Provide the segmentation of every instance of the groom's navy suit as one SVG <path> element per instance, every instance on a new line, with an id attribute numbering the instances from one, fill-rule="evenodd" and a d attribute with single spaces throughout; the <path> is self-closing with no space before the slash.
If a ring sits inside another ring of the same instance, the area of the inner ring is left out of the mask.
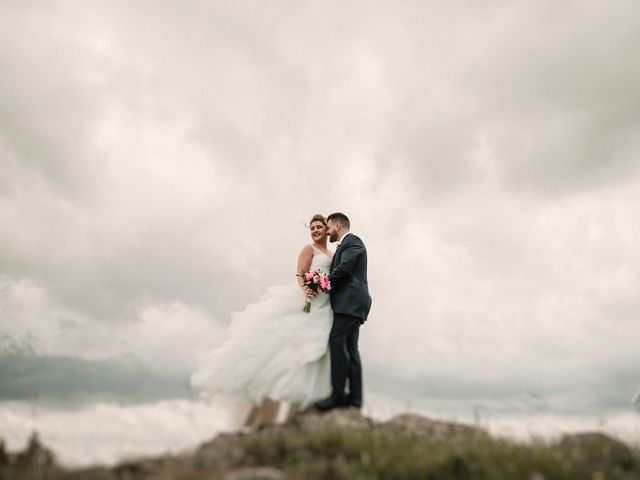
<path id="1" fill-rule="evenodd" d="M 349 233 L 343 237 L 333 257 L 329 277 L 332 287 L 330 294 L 331 307 L 334 313 L 334 319 L 329 341 L 330 347 L 333 397 L 336 402 L 360 406 L 362 402 L 362 370 L 358 346 L 359 327 L 367 318 L 371 305 L 371 298 L 368 291 L 367 272 L 367 251 L 361 239 L 353 234 Z M 349 393 L 346 392 L 347 379 L 349 379 Z"/>

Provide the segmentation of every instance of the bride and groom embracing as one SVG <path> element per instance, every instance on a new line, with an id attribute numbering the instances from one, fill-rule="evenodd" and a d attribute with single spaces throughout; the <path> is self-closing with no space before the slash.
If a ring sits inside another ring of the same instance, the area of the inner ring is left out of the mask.
<path id="1" fill-rule="evenodd" d="M 299 408 L 313 407 L 322 411 L 338 408 L 361 407 L 363 402 L 361 361 L 358 349 L 359 328 L 366 321 L 371 305 L 367 279 L 367 252 L 362 240 L 350 231 L 350 221 L 344 213 L 334 213 L 326 217 L 314 214 L 309 225 L 312 243 L 305 245 L 298 256 L 297 272 L 325 272 L 331 285 L 328 293 L 316 293 L 308 287 L 299 275 L 297 284 L 270 287 L 259 301 L 249 305 L 241 312 L 232 312 L 232 318 L 222 345 L 206 354 L 190 377 L 191 384 L 203 397 L 222 392 L 240 394 L 256 405 L 267 399 L 289 403 Z M 327 240 L 338 245 L 334 254 L 328 249 Z M 311 304 L 308 312 L 300 307 L 305 299 Z"/>

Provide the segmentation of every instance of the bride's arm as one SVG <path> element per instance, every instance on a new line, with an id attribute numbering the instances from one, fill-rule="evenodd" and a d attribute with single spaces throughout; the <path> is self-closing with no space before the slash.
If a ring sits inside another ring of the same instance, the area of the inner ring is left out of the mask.
<path id="1" fill-rule="evenodd" d="M 298 255 L 297 268 L 297 273 L 308 272 L 312 262 L 313 254 L 313 248 L 309 245 L 305 245 Z M 303 291 L 306 296 L 312 296 L 313 292 L 308 288 L 304 284 L 303 279 L 299 276 L 296 277 L 299 286 Z"/>

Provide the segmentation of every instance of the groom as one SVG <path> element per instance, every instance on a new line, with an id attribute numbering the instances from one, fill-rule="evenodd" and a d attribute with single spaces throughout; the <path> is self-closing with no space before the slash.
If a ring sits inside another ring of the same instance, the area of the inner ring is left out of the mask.
<path id="1" fill-rule="evenodd" d="M 358 350 L 358 338 L 360 325 L 366 320 L 371 306 L 371 298 L 368 292 L 367 273 L 367 254 L 365 246 L 359 237 L 351 233 L 349 219 L 342 213 L 333 213 L 327 217 L 328 234 L 331 242 L 339 242 L 331 264 L 329 277 L 332 287 L 330 294 L 330 301 L 333 312 L 333 323 L 329 340 L 331 364 L 332 395 L 314 404 L 316 408 L 323 411 L 335 408 L 353 407 L 360 408 L 363 402 L 362 387 L 362 371 L 360 357 Z M 348 379 L 348 393 L 346 388 Z"/>

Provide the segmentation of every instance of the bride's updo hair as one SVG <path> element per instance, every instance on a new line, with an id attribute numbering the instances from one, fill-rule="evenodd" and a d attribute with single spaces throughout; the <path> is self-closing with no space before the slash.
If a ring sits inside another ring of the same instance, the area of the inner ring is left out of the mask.
<path id="1" fill-rule="evenodd" d="M 309 227 L 313 222 L 318 221 L 320 221 L 326 228 L 327 224 L 327 221 L 325 217 L 323 215 L 319 214 L 315 214 L 311 219 L 309 223 Z"/>

